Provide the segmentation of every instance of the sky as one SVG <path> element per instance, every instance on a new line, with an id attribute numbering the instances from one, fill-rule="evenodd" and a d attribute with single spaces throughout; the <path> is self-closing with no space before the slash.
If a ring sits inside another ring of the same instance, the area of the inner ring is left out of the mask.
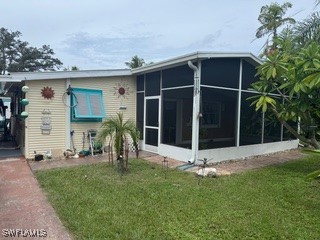
<path id="1" fill-rule="evenodd" d="M 257 56 L 267 38 L 255 39 L 256 29 L 260 26 L 257 19 L 262 6 L 267 5 L 276 1 L 257 0 L 120 0 L 0 0 L 1 11 L 0 26 L 12 31 L 18 31 L 22 33 L 21 40 L 29 42 L 30 46 L 40 47 L 44 44 L 49 45 L 55 51 L 55 56 L 61 60 L 65 67 L 77 66 L 80 70 L 111 69 L 126 68 L 125 62 L 130 60 L 136 54 L 147 62 L 156 62 L 199 51 L 232 52 L 250 52 Z M 306 19 L 315 9 L 315 0 L 290 0 L 294 7 L 288 10 L 287 15 L 298 20 Z M 281 4 L 286 1 L 277 0 Z"/>

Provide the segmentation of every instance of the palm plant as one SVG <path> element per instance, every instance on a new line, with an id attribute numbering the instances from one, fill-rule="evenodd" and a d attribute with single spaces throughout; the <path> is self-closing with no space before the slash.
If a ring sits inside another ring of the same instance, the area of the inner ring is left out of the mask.
<path id="1" fill-rule="evenodd" d="M 125 62 L 125 65 L 132 69 L 144 66 L 145 64 L 145 63 L 144 59 L 139 57 L 136 55 L 134 56 L 133 56 L 130 62 Z"/>
<path id="2" fill-rule="evenodd" d="M 306 46 L 312 42 L 314 41 L 315 42 L 320 43 L 320 16 L 319 12 L 314 12 L 310 17 L 296 24 L 293 29 L 296 42 L 302 46 L 302 47 Z"/>
<path id="3" fill-rule="evenodd" d="M 135 147 L 138 153 L 138 145 L 139 136 L 139 132 L 134 122 L 130 120 L 124 120 L 122 113 L 117 113 L 116 117 L 112 117 L 106 120 L 102 123 L 101 128 L 98 134 L 98 140 L 105 144 L 106 138 L 112 139 L 115 150 L 117 158 L 119 169 L 122 174 L 127 168 L 127 161 L 124 160 L 125 146 L 128 142 L 128 137 L 130 136 L 133 142 L 134 147 Z M 137 152 L 137 158 L 138 154 Z"/>
<path id="4" fill-rule="evenodd" d="M 259 21 L 262 25 L 258 28 L 256 32 L 256 36 L 257 38 L 261 38 L 267 35 L 269 36 L 272 35 L 272 40 L 274 40 L 278 35 L 278 29 L 283 25 L 288 23 L 293 25 L 296 21 L 292 18 L 288 17 L 284 17 L 285 13 L 286 13 L 287 9 L 292 7 L 292 4 L 288 2 L 283 3 L 285 4 L 280 5 L 277 3 L 273 3 L 269 5 L 262 6 L 260 12 L 258 19 Z M 274 42 L 273 41 L 272 48 L 276 47 Z"/>

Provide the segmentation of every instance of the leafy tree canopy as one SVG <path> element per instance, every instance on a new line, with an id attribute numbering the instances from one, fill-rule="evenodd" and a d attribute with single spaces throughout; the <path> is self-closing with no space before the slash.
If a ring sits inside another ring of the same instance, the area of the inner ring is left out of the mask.
<path id="1" fill-rule="evenodd" d="M 310 44 L 312 42 L 316 42 L 320 45 L 320 16 L 319 12 L 315 12 L 311 14 L 311 16 L 302 21 L 298 22 L 297 24 L 293 26 L 292 30 L 292 34 L 294 38 L 295 42 L 298 46 L 306 46 Z"/>
<path id="2" fill-rule="evenodd" d="M 62 62 L 58 58 L 54 58 L 54 52 L 49 45 L 44 45 L 40 48 L 29 46 L 28 42 L 20 40 L 21 34 L 19 31 L 12 32 L 4 28 L 0 28 L 0 74 L 5 74 L 8 72 L 16 72 L 27 71 L 31 72 L 38 71 L 52 71 L 58 69 L 62 66 Z"/>
<path id="3" fill-rule="evenodd" d="M 71 66 L 71 69 L 69 66 L 64 68 L 63 70 L 66 71 L 77 71 L 81 69 L 75 65 L 73 66 Z"/>
<path id="4" fill-rule="evenodd" d="M 277 29 L 284 20 L 290 23 L 294 23 L 294 21 L 283 17 L 287 9 L 293 7 L 289 2 L 282 5 L 274 4 L 262 7 L 259 17 L 259 21 L 263 24 L 257 31 L 257 37 L 260 37 L 268 33 L 273 35 L 273 45 L 266 48 L 264 63 L 258 67 L 258 73 L 260 80 L 251 85 L 259 94 L 251 99 L 255 100 L 251 103 L 256 106 L 256 111 L 271 112 L 283 125 L 291 133 L 301 141 L 319 150 L 320 144 L 317 140 L 319 132 L 320 122 L 320 103 L 319 101 L 320 89 L 320 19 L 319 12 L 312 13 L 309 18 L 287 27 L 277 34 Z M 289 122 L 301 123 L 301 132 L 291 126 Z M 316 7 L 320 2 L 316 0 Z"/>
<path id="5" fill-rule="evenodd" d="M 266 35 L 272 34 L 274 38 L 275 37 L 277 36 L 277 29 L 281 26 L 287 23 L 293 24 L 296 21 L 292 18 L 288 17 L 284 17 L 285 14 L 288 9 L 292 7 L 292 4 L 288 2 L 283 3 L 285 4 L 280 5 L 277 3 L 273 3 L 269 5 L 266 5 L 261 8 L 259 17 L 258 18 L 259 22 L 262 24 L 257 30 L 256 35 L 257 38 L 260 38 Z"/>
<path id="6" fill-rule="evenodd" d="M 265 36 L 272 36 L 272 41 L 273 43 L 271 48 L 275 48 L 275 42 L 273 41 L 278 35 L 278 29 L 285 24 L 294 24 L 295 20 L 294 19 L 289 17 L 285 17 L 285 15 L 288 9 L 292 7 L 292 3 L 286 2 L 281 5 L 277 3 L 273 3 L 269 5 L 262 6 L 260 12 L 258 19 L 258 20 L 261 24 L 261 25 L 256 31 L 256 38 L 261 38 Z M 266 46 L 266 50 L 271 47 L 267 45 L 269 44 L 267 39 Z"/>
<path id="7" fill-rule="evenodd" d="M 263 64 L 258 67 L 258 73 L 261 79 L 252 85 L 254 89 L 260 93 L 255 99 L 252 104 L 256 106 L 256 111 L 261 109 L 264 113 L 269 109 L 276 117 L 292 134 L 303 142 L 319 149 L 320 145 L 316 138 L 316 131 L 320 123 L 320 103 L 319 99 L 320 93 L 320 45 L 314 42 L 298 51 L 288 52 L 277 49 L 271 54 L 269 54 Z M 299 132 L 288 124 L 288 121 L 298 122 L 300 120 L 302 132 Z"/>

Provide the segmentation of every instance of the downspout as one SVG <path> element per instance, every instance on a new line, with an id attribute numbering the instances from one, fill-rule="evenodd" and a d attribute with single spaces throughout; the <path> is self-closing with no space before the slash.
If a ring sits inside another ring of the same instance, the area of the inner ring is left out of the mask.
<path id="1" fill-rule="evenodd" d="M 70 149 L 71 135 L 70 136 L 71 128 L 71 108 L 65 106 L 65 117 L 66 115 L 65 124 L 65 149 Z M 65 89 L 68 89 L 71 84 L 71 80 L 69 77 L 65 82 Z M 67 104 L 68 105 L 70 106 L 70 96 L 68 95 L 64 96 L 68 99 L 65 100 Z"/>
<path id="2" fill-rule="evenodd" d="M 188 65 L 194 72 L 194 83 L 193 102 L 192 123 L 192 142 L 191 157 L 189 161 L 187 161 L 191 164 L 193 164 L 197 161 L 198 155 L 199 135 L 199 120 L 200 100 L 200 72 L 198 67 L 194 65 L 191 61 L 188 61 Z"/>

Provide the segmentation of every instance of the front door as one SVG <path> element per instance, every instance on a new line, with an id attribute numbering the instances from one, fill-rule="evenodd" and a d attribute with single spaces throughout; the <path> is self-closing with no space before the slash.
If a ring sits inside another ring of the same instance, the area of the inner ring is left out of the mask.
<path id="1" fill-rule="evenodd" d="M 160 98 L 159 96 L 155 97 L 146 97 L 145 112 L 145 132 L 144 130 L 145 136 L 145 150 L 157 153 L 158 152 L 159 136 L 159 129 L 160 123 L 159 123 Z"/>

